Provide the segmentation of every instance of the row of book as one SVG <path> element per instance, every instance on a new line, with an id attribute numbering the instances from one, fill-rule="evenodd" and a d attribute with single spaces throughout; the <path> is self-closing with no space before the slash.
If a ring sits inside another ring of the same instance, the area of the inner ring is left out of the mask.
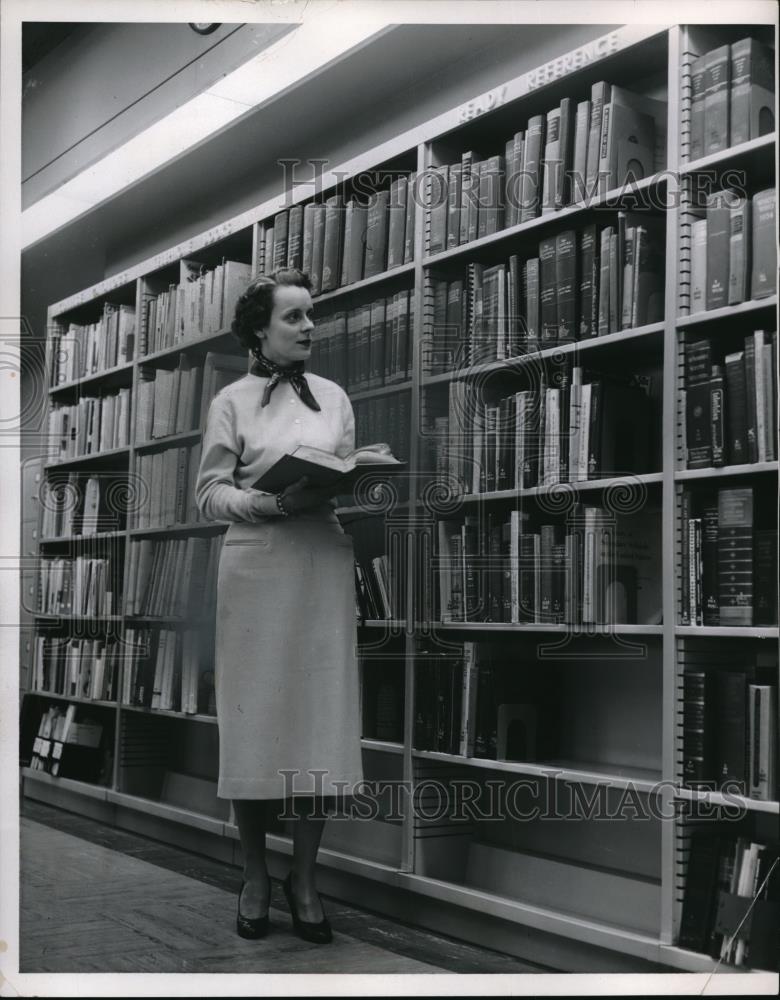
<path id="1" fill-rule="evenodd" d="M 203 517 L 197 505 L 195 494 L 202 444 L 199 440 L 196 444 L 170 448 L 152 453 L 137 454 L 135 472 L 139 494 L 148 501 L 135 507 L 133 524 L 135 528 L 166 527 L 203 521 Z"/>
<path id="2" fill-rule="evenodd" d="M 47 480 L 46 500 L 41 504 L 41 535 L 43 539 L 94 535 L 101 532 L 119 531 L 124 528 L 126 520 L 126 506 L 122 499 L 126 496 L 126 489 L 116 478 L 114 473 L 85 476 L 77 472 L 69 472 L 66 479 Z"/>
<path id="3" fill-rule="evenodd" d="M 709 337 L 685 342 L 685 380 L 681 399 L 685 412 L 685 450 L 688 469 L 777 460 L 777 332 L 754 331 L 744 337 L 744 349 L 723 354 L 722 348 Z"/>
<path id="4" fill-rule="evenodd" d="M 777 800 L 777 685 L 751 682 L 748 670 L 687 670 L 683 676 L 683 781 L 689 787 L 710 786 L 764 801 Z"/>
<path id="5" fill-rule="evenodd" d="M 135 306 L 104 302 L 100 320 L 90 324 L 69 323 L 66 330 L 53 332 L 51 336 L 51 369 L 49 373 L 49 385 L 53 388 L 69 382 L 111 369 L 116 366 L 133 360 L 135 349 Z"/>
<path id="6" fill-rule="evenodd" d="M 429 252 L 433 254 L 461 245 L 615 188 L 648 177 L 665 164 L 666 102 L 652 99 L 600 80 L 592 85 L 590 99 L 577 103 L 565 97 L 557 108 L 530 118 L 525 128 L 506 141 L 503 154 L 488 156 L 472 149 L 463 153 L 459 162 L 432 168 L 429 172 L 430 237 Z"/>
<path id="7" fill-rule="evenodd" d="M 98 397 L 86 397 L 71 405 L 55 405 L 49 410 L 48 425 L 48 456 L 50 461 L 59 461 L 128 446 L 130 442 L 130 388 L 121 388 L 115 392 L 107 392 Z"/>
<path id="8" fill-rule="evenodd" d="M 36 635 L 30 688 L 34 691 L 98 701 L 116 701 L 118 669 L 119 663 L 126 654 L 126 647 L 118 638 L 91 638 L 63 637 Z"/>
<path id="9" fill-rule="evenodd" d="M 567 230 L 540 242 L 538 256 L 524 260 L 514 253 L 506 263 L 486 267 L 476 261 L 469 264 L 465 279 L 433 280 L 433 320 L 423 333 L 423 372 L 432 375 L 470 365 L 499 361 L 559 345 L 658 322 L 663 318 L 663 288 L 664 270 L 663 235 L 652 216 L 641 219 L 619 211 L 614 226 L 589 225 L 577 231 Z"/>
<path id="10" fill-rule="evenodd" d="M 182 260 L 180 264 L 182 275 L 180 283 L 170 283 L 168 289 L 154 296 L 147 296 L 145 303 L 145 322 L 139 345 L 140 356 L 169 348 L 180 342 L 219 332 L 230 326 L 238 299 L 246 289 L 252 277 L 251 265 L 227 259 L 213 269 L 192 260 Z"/>
<path id="11" fill-rule="evenodd" d="M 362 736 L 368 739 L 402 744 L 404 737 L 405 675 L 403 661 L 390 659 L 384 660 L 372 657 L 364 660 L 361 665 L 362 719 Z"/>
<path id="12" fill-rule="evenodd" d="M 126 645 L 121 701 L 124 705 L 145 707 L 155 710 L 174 711 L 186 714 L 212 714 L 213 676 L 211 651 L 204 650 L 202 633 L 194 629 L 177 630 L 161 628 L 128 628 L 125 633 Z"/>
<path id="13" fill-rule="evenodd" d="M 678 943 L 681 947 L 704 953 L 733 965 L 749 965 L 756 969 L 777 970 L 776 914 L 780 898 L 780 868 L 777 864 L 780 848 L 776 841 L 765 842 L 737 834 L 721 826 L 715 829 L 694 830 L 691 836 Z M 747 905 L 751 905 L 751 920 L 744 920 Z"/>
<path id="14" fill-rule="evenodd" d="M 130 543 L 128 578 L 124 606 L 126 615 L 156 616 L 193 619 L 206 618 L 213 613 L 216 601 L 216 578 L 219 556 L 224 536 L 220 534 L 211 537 L 195 536 L 159 540 L 143 538 Z"/>
<path id="15" fill-rule="evenodd" d="M 755 523 L 755 500 L 753 487 L 734 487 L 711 491 L 683 490 L 681 498 L 681 592 L 680 624 L 698 626 L 753 626 L 778 624 L 778 533 L 776 527 L 758 528 Z"/>
<path id="16" fill-rule="evenodd" d="M 748 37 L 708 51 L 694 59 L 691 66 L 690 159 L 712 154 L 772 132 L 775 126 L 774 66 L 775 58 L 774 51 L 754 38 Z"/>
<path id="17" fill-rule="evenodd" d="M 43 558 L 39 563 L 38 611 L 45 614 L 61 614 L 99 617 L 117 614 L 121 589 L 121 570 L 114 559 L 78 556 Z"/>
<path id="18" fill-rule="evenodd" d="M 472 494 L 584 481 L 623 474 L 647 472 L 651 454 L 652 414 L 649 376 L 636 376 L 622 380 L 574 366 L 560 388 L 546 386 L 520 391 L 491 403 L 480 403 L 472 387 L 463 382 L 449 383 L 448 415 L 434 418 L 433 426 L 437 475 L 456 484 L 461 491 Z M 631 422 L 621 418 L 631 412 Z"/>
<path id="19" fill-rule="evenodd" d="M 377 299 L 360 307 L 336 313 L 318 321 L 309 361 L 307 367 L 312 371 L 336 382 L 351 393 L 404 381 L 411 377 L 412 363 L 412 340 L 414 324 L 414 295 L 407 290 L 402 290 L 389 297 Z"/>
<path id="20" fill-rule="evenodd" d="M 140 368 L 135 400 L 136 443 L 190 430 L 197 427 L 200 417 L 203 370 L 202 365 L 192 365 L 189 359 L 182 355 L 176 368 L 172 370 Z"/>
<path id="21" fill-rule="evenodd" d="M 411 432 L 411 411 L 412 401 L 410 392 L 399 392 L 368 399 L 354 401 L 353 406 L 355 421 L 357 447 L 367 443 L 380 441 L 388 443 L 394 456 L 403 461 L 408 461 Z M 399 489 L 403 489 L 405 485 L 400 476 L 394 479 Z"/>
<path id="22" fill-rule="evenodd" d="M 528 526 L 528 515 L 512 510 L 508 517 L 491 513 L 483 524 L 478 515 L 466 515 L 462 522 L 441 519 L 437 526 L 438 612 L 443 622 L 471 621 L 555 624 L 660 624 L 661 618 L 659 519 L 657 512 L 646 510 L 628 515 L 614 515 L 599 506 L 576 504 L 565 523 Z"/>
<path id="23" fill-rule="evenodd" d="M 372 558 L 355 561 L 356 607 L 358 620 L 397 620 L 405 617 L 405 608 L 403 604 L 404 581 L 400 579 L 397 570 L 392 566 L 386 553 Z"/>
<path id="24" fill-rule="evenodd" d="M 313 296 L 378 275 L 412 261 L 414 254 L 415 209 L 418 198 L 414 173 L 395 177 L 387 189 L 366 192 L 366 199 L 351 198 L 345 205 L 342 194 L 333 194 L 323 203 L 311 202 L 305 205 L 297 205 L 276 214 L 272 224 L 265 227 L 265 273 L 269 274 L 283 267 L 297 267 L 310 276 Z"/>
<path id="25" fill-rule="evenodd" d="M 772 296 L 777 293 L 776 190 L 772 188 L 755 193 L 751 198 L 727 190 L 716 192 L 707 197 L 706 216 L 692 222 L 691 245 L 691 313 L 715 309 Z"/>
<path id="26" fill-rule="evenodd" d="M 59 775 L 64 748 L 69 745 L 95 749 L 100 746 L 104 729 L 101 723 L 86 717 L 76 722 L 77 706 L 72 704 L 65 706 L 53 705 L 43 712 L 33 744 L 30 765 L 32 770 L 44 771 L 54 776 Z"/>

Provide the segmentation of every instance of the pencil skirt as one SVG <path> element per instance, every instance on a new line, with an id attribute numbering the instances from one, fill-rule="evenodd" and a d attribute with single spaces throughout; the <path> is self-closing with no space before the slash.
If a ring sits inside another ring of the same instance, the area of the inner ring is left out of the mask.
<path id="1" fill-rule="evenodd" d="M 218 797 L 236 799 L 276 799 L 299 795 L 345 795 L 363 778 L 362 767 L 353 543 L 329 506 L 289 518 L 272 518 L 256 523 L 235 523 L 228 526 L 218 565 L 215 649 L 215 682 L 220 751 Z"/>

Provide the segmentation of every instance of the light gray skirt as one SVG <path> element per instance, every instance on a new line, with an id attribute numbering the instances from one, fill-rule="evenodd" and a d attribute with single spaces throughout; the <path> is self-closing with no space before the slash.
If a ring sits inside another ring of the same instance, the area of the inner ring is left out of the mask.
<path id="1" fill-rule="evenodd" d="M 350 535 L 345 534 L 330 504 L 289 518 L 271 518 L 259 523 L 233 523 L 228 527 L 219 560 L 216 620 L 215 681 L 220 753 L 218 797 L 240 799 L 270 799 L 297 795 L 346 795 L 362 777 L 360 716 L 353 544 Z"/>

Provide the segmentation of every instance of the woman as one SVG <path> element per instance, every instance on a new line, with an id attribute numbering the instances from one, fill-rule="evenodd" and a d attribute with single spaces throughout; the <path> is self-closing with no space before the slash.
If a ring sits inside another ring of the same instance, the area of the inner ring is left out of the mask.
<path id="1" fill-rule="evenodd" d="M 242 937 L 259 938 L 267 932 L 270 885 L 265 856 L 266 821 L 271 808 L 279 809 L 286 798 L 294 813 L 293 864 L 284 886 L 296 932 L 308 941 L 331 941 L 331 931 L 315 886 L 315 863 L 324 824 L 322 810 L 311 809 L 362 780 L 353 552 L 352 541 L 339 524 L 330 490 L 311 487 L 304 478 L 275 496 L 250 487 L 281 456 L 303 443 L 344 456 L 354 449 L 354 415 L 347 394 L 334 382 L 303 371 L 311 352 L 313 325 L 309 278 L 294 268 L 254 280 L 238 302 L 231 331 L 255 359 L 249 373 L 218 392 L 209 407 L 196 490 L 197 505 L 206 518 L 230 521 L 219 561 L 216 624 L 216 698 L 220 750 L 218 796 L 232 799 L 244 858 L 244 878 L 238 902 L 237 931 Z"/>

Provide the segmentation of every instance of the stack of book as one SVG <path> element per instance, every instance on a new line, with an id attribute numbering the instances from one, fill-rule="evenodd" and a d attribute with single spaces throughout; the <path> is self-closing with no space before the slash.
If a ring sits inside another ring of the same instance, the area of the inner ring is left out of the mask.
<path id="1" fill-rule="evenodd" d="M 731 44 L 722 45 L 695 58 L 691 67 L 692 98 L 690 126 L 690 158 L 694 160 L 773 132 L 775 127 L 774 51 L 753 38 L 748 37 Z"/>
<path id="2" fill-rule="evenodd" d="M 663 292 L 664 270 L 663 230 L 652 216 L 618 212 L 614 226 L 588 225 L 579 230 L 567 230 L 540 242 L 537 257 L 522 259 L 514 253 L 506 263 L 487 267 L 477 262 L 469 263 L 466 279 L 432 280 L 433 316 L 423 335 L 424 374 L 434 375 L 464 366 L 499 361 L 563 344 L 655 323 L 663 319 Z"/>
<path id="3" fill-rule="evenodd" d="M 685 448 L 687 468 L 692 469 L 777 460 L 777 332 L 756 331 L 745 336 L 743 350 L 724 354 L 712 338 L 690 340 L 685 343 L 685 377 L 682 401 L 685 412 Z M 716 350 L 719 361 L 714 363 L 713 355 Z"/>
<path id="4" fill-rule="evenodd" d="M 358 617 L 363 621 L 370 620 L 398 620 L 405 617 L 405 610 L 403 598 L 404 588 L 398 573 L 394 571 L 387 555 L 380 555 L 369 560 L 355 561 L 355 579 Z"/>
<path id="5" fill-rule="evenodd" d="M 102 617 L 118 613 L 121 584 L 121 570 L 113 559 L 76 556 L 75 558 L 65 557 L 44 558 L 39 561 L 39 590 L 38 611 L 47 614 L 61 614 Z"/>
<path id="6" fill-rule="evenodd" d="M 733 965 L 748 965 L 758 969 L 777 970 L 776 912 L 780 896 L 780 885 L 777 842 L 766 843 L 725 830 L 697 830 L 692 833 L 678 944 L 682 947 L 704 953 Z M 743 921 L 746 908 L 753 899 L 752 919 Z"/>
<path id="7" fill-rule="evenodd" d="M 125 598 L 125 614 L 132 615 L 196 619 L 207 616 L 214 606 L 214 592 L 219 554 L 224 535 L 210 537 L 192 536 L 185 538 L 168 538 L 158 542 L 153 539 L 141 539 L 130 543 L 127 590 Z"/>
<path id="8" fill-rule="evenodd" d="M 118 674 L 118 665 L 124 651 L 120 641 L 115 638 L 66 638 L 37 635 L 35 641 L 31 689 L 35 691 L 93 700 L 113 701 L 116 697 L 116 685 Z"/>
<path id="9" fill-rule="evenodd" d="M 71 381 L 104 371 L 133 360 L 135 349 L 135 308 L 129 305 L 104 302 L 100 321 L 85 325 L 70 323 L 66 331 L 55 331 L 51 338 L 51 369 L 49 373 L 49 386 L 54 388 Z"/>
<path id="10" fill-rule="evenodd" d="M 525 489 L 648 471 L 652 453 L 652 427 L 651 380 L 649 376 L 627 376 L 623 379 L 574 366 L 558 377 L 543 377 L 540 388 L 520 391 L 489 404 L 479 402 L 466 382 L 450 382 L 448 415 L 433 421 L 438 475 L 457 485 L 463 492 L 475 494 L 500 490 Z M 627 411 L 633 415 L 631 421 L 620 419 Z"/>
<path id="11" fill-rule="evenodd" d="M 711 491 L 683 490 L 681 498 L 681 589 L 680 625 L 743 626 L 773 625 L 778 623 L 778 533 L 776 527 L 759 528 L 755 526 L 754 491 L 752 487 L 734 487 Z"/>
<path id="12" fill-rule="evenodd" d="M 528 526 L 528 516 L 512 510 L 508 516 L 489 514 L 485 525 L 474 515 L 467 515 L 462 522 L 443 520 L 438 521 L 438 552 L 439 614 L 443 623 L 468 621 L 553 624 L 660 624 L 661 618 L 659 519 L 657 512 L 647 510 L 629 515 L 613 514 L 601 507 L 577 504 L 565 523 Z"/>
<path id="13" fill-rule="evenodd" d="M 86 476 L 82 473 L 69 472 L 66 479 L 48 479 L 46 502 L 42 504 L 41 537 L 49 539 L 77 535 L 84 536 L 111 531 L 119 531 L 124 528 L 126 519 L 126 506 L 117 502 L 116 476 L 112 474 Z"/>
<path id="14" fill-rule="evenodd" d="M 211 671 L 210 658 L 204 655 L 202 636 L 197 630 L 177 630 L 158 628 L 128 628 L 125 633 L 129 651 L 124 663 L 122 690 L 122 704 L 192 714 L 202 711 L 208 714 L 208 706 L 199 695 L 203 685 L 203 674 Z"/>
<path id="15" fill-rule="evenodd" d="M 757 683 L 755 668 L 685 670 L 683 677 L 684 710 L 683 715 L 683 783 L 690 787 L 708 786 L 766 801 L 777 800 L 777 683 Z"/>
<path id="16" fill-rule="evenodd" d="M 49 412 L 48 425 L 49 448 L 48 455 L 50 461 L 59 461 L 128 446 L 130 434 L 130 388 L 121 388 L 115 392 L 108 392 L 98 397 L 86 397 L 71 405 L 54 405 Z"/>
<path id="17" fill-rule="evenodd" d="M 475 150 L 464 151 L 459 162 L 429 169 L 428 203 L 430 212 L 429 253 L 434 254 L 483 237 L 585 199 L 649 177 L 665 162 L 667 104 L 602 81 L 592 85 L 590 99 L 577 103 L 565 97 L 558 107 L 529 119 L 525 128 L 506 140 L 503 152 L 487 156 Z"/>
<path id="18" fill-rule="evenodd" d="M 772 188 L 755 193 L 752 198 L 728 190 L 712 193 L 706 199 L 706 216 L 692 222 L 691 245 L 691 313 L 739 304 L 752 299 L 758 300 L 775 295 L 777 290 L 776 205 L 776 190 Z"/>
<path id="19" fill-rule="evenodd" d="M 183 260 L 181 264 L 186 277 L 180 284 L 171 283 L 168 289 L 155 296 L 146 296 L 144 319 L 145 323 L 140 338 L 139 352 L 141 356 L 163 350 L 183 341 L 222 331 L 230 326 L 238 299 L 248 285 L 252 276 L 251 265 L 226 259 L 212 270 L 194 261 Z"/>
<path id="20" fill-rule="evenodd" d="M 34 770 L 42 770 L 56 777 L 60 774 L 62 760 L 67 746 L 68 763 L 66 767 L 67 777 L 94 782 L 108 783 L 111 779 L 112 752 L 110 747 L 103 748 L 103 726 L 101 722 L 88 717 L 83 717 L 76 721 L 77 705 L 71 704 L 66 707 L 52 706 L 43 713 L 33 745 L 30 766 Z"/>
<path id="21" fill-rule="evenodd" d="M 402 461 L 408 460 L 410 433 L 411 407 L 412 402 L 409 392 L 387 394 L 374 398 L 356 401 L 353 405 L 356 427 L 356 443 L 358 447 L 363 444 L 379 441 L 389 444 L 392 454 Z"/>
<path id="22" fill-rule="evenodd" d="M 345 203 L 342 194 L 333 194 L 323 203 L 312 202 L 279 212 L 265 231 L 265 273 L 269 274 L 281 268 L 296 267 L 307 273 L 311 279 L 313 295 L 318 295 L 380 274 L 412 261 L 414 253 L 414 220 L 417 197 L 414 172 L 394 178 L 389 188 L 370 192 L 365 199 L 354 197 Z"/>
<path id="23" fill-rule="evenodd" d="M 195 499 L 195 490 L 202 446 L 200 441 L 195 444 L 167 449 L 149 454 L 141 453 L 136 456 L 136 475 L 140 490 L 139 494 L 148 500 L 145 504 L 139 504 L 135 510 L 135 528 L 162 527 L 193 523 L 203 520 Z"/>
<path id="24" fill-rule="evenodd" d="M 136 429 L 135 434 L 137 443 L 197 428 L 199 422 L 203 375 L 202 365 L 193 366 L 185 355 L 181 355 L 177 366 L 174 370 L 140 368 L 135 410 Z"/>
<path id="25" fill-rule="evenodd" d="M 414 317 L 414 296 L 405 290 L 346 311 L 339 311 L 323 320 L 318 320 L 309 367 L 313 371 L 336 382 L 350 392 L 375 388 L 407 380 L 411 373 L 411 352 Z"/>

